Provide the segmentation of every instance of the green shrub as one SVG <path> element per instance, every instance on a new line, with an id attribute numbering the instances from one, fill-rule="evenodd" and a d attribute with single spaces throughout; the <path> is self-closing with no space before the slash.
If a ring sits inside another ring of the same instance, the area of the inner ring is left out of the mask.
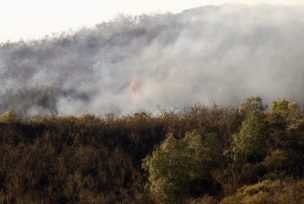
<path id="1" fill-rule="evenodd" d="M 16 118 L 15 114 L 11 111 L 7 111 L 1 115 L 0 116 L 0 122 L 5 123 L 9 122 L 13 122 Z"/>
<path id="2" fill-rule="evenodd" d="M 304 181 L 299 181 L 287 180 L 283 181 L 279 180 L 274 181 L 267 180 L 251 185 L 249 185 L 239 188 L 236 193 L 231 196 L 224 198 L 219 204 L 229 204 L 233 203 L 238 204 L 272 204 L 270 203 L 277 204 L 283 204 L 287 203 L 292 204 L 303 203 L 304 199 Z"/>

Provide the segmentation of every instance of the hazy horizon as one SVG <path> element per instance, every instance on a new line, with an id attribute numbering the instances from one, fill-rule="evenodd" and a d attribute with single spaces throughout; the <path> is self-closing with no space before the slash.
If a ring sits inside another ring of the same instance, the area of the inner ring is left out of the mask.
<path id="1" fill-rule="evenodd" d="M 245 0 L 192 0 L 188 1 L 184 0 L 176 2 L 172 0 L 162 1 L 144 1 L 134 0 L 128 1 L 114 0 L 109 2 L 94 0 L 89 1 L 75 0 L 55 0 L 50 2 L 35 0 L 24 1 L 18 0 L 5 1 L 0 3 L 0 44 L 8 41 L 15 42 L 21 40 L 26 40 L 26 41 L 39 39 L 56 34 L 64 32 L 73 33 L 84 27 L 92 28 L 97 24 L 107 21 L 111 21 L 120 14 L 131 15 L 135 15 L 159 13 L 178 13 L 184 10 L 209 5 L 236 4 L 252 5 L 265 4 L 296 5 L 304 5 L 304 1 L 296 0 L 285 1 L 281 0 L 257 0 L 253 1 Z"/>

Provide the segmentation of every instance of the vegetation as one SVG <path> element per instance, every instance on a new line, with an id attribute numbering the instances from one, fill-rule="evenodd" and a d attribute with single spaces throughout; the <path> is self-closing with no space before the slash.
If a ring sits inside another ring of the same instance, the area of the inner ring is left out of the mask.
<path id="1" fill-rule="evenodd" d="M 203 185 L 197 182 L 199 180 L 206 180 L 210 183 L 208 176 L 210 170 L 209 161 L 207 155 L 208 153 L 204 146 L 202 138 L 197 132 L 188 132 L 184 138 L 180 139 L 175 139 L 171 133 L 169 135 L 157 150 L 153 152 L 152 156 L 145 159 L 143 165 L 144 169 L 149 172 L 149 189 L 155 196 L 160 198 L 163 201 L 173 203 L 179 203 L 186 196 L 190 194 L 194 194 L 203 189 Z"/>
<path id="2" fill-rule="evenodd" d="M 84 115 L 80 117 L 66 116 L 39 116 L 24 118 L 9 111 L 0 116 L 0 203 L 170 203 L 304 203 L 304 111 L 298 104 L 282 99 L 273 102 L 268 110 L 259 97 L 250 97 L 235 108 L 194 106 L 177 112 L 173 111 L 163 112 L 158 116 L 143 112 L 125 116 L 108 115 L 104 119 L 93 115 Z"/>
<path id="3" fill-rule="evenodd" d="M 232 135 L 232 147 L 231 152 L 233 160 L 237 163 L 241 163 L 242 164 L 246 163 L 250 161 L 255 161 L 260 159 L 264 157 L 267 150 L 267 139 L 269 138 L 268 129 L 268 124 L 263 113 L 255 112 L 249 112 L 242 124 L 241 128 L 239 132 Z"/>

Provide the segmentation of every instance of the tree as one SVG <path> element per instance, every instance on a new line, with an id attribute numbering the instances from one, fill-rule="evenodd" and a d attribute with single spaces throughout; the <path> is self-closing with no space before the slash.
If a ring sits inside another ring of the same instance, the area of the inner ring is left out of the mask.
<path id="1" fill-rule="evenodd" d="M 267 149 L 266 145 L 266 141 L 268 136 L 268 124 L 263 113 L 257 112 L 250 112 L 246 118 L 243 122 L 239 133 L 234 134 L 232 137 L 232 159 L 238 163 L 243 163 L 249 161 L 254 161 L 260 159 L 265 153 Z"/>
<path id="2" fill-rule="evenodd" d="M 263 103 L 262 99 L 259 97 L 254 97 L 252 96 L 245 99 L 245 100 L 240 103 L 238 110 L 241 113 L 249 113 L 254 111 L 255 112 L 263 112 L 266 108 L 266 107 Z"/>
<path id="3" fill-rule="evenodd" d="M 287 116 L 288 113 L 288 109 L 289 103 L 284 97 L 283 99 L 279 99 L 275 101 L 272 102 L 271 107 L 271 113 L 273 113 L 278 114 L 283 116 Z"/>
<path id="4" fill-rule="evenodd" d="M 272 127 L 272 138 L 276 144 L 276 148 L 280 149 L 285 155 L 284 169 L 289 175 L 292 174 L 292 175 L 302 177 L 304 170 L 303 162 L 304 160 L 304 144 L 303 140 L 304 120 L 304 116 L 303 111 L 300 106 L 296 103 L 291 103 L 287 100 L 283 98 L 272 102 L 271 111 L 269 115 L 272 120 L 270 120 Z M 275 158 L 282 155 L 272 154 L 271 156 Z"/>
<path id="5" fill-rule="evenodd" d="M 303 114 L 303 112 L 300 107 L 297 103 L 291 103 L 287 100 L 283 98 L 272 102 L 271 109 L 271 113 L 272 117 L 277 119 L 273 122 L 279 123 L 285 128 L 286 126 L 289 130 L 294 131 L 298 129 L 298 130 L 302 130 L 304 125 Z"/>
<path id="6" fill-rule="evenodd" d="M 155 195 L 163 201 L 169 203 L 180 203 L 185 196 L 189 194 L 194 180 L 203 178 L 207 176 L 209 167 L 204 164 L 204 150 L 202 137 L 195 131 L 187 133 L 183 139 L 175 139 L 172 134 L 169 134 L 165 141 L 161 144 L 159 148 L 154 151 L 151 156 L 148 157 L 143 160 L 143 168 L 149 173 L 149 190 Z"/>

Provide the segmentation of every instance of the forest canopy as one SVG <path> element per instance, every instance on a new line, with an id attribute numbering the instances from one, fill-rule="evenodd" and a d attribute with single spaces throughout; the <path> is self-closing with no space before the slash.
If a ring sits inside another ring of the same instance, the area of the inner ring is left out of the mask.
<path id="1" fill-rule="evenodd" d="M 302 203 L 304 198 L 303 184 L 304 168 L 304 110 L 297 104 L 284 99 L 277 99 L 268 108 L 259 97 L 250 97 L 241 102 L 239 106 L 232 108 L 216 106 L 209 107 L 197 105 L 177 111 L 164 111 L 157 116 L 146 112 L 139 112 L 132 115 L 99 117 L 87 114 L 78 117 L 70 116 L 40 115 L 23 118 L 10 111 L 4 112 L 0 117 L 0 203 L 199 203 Z"/>

